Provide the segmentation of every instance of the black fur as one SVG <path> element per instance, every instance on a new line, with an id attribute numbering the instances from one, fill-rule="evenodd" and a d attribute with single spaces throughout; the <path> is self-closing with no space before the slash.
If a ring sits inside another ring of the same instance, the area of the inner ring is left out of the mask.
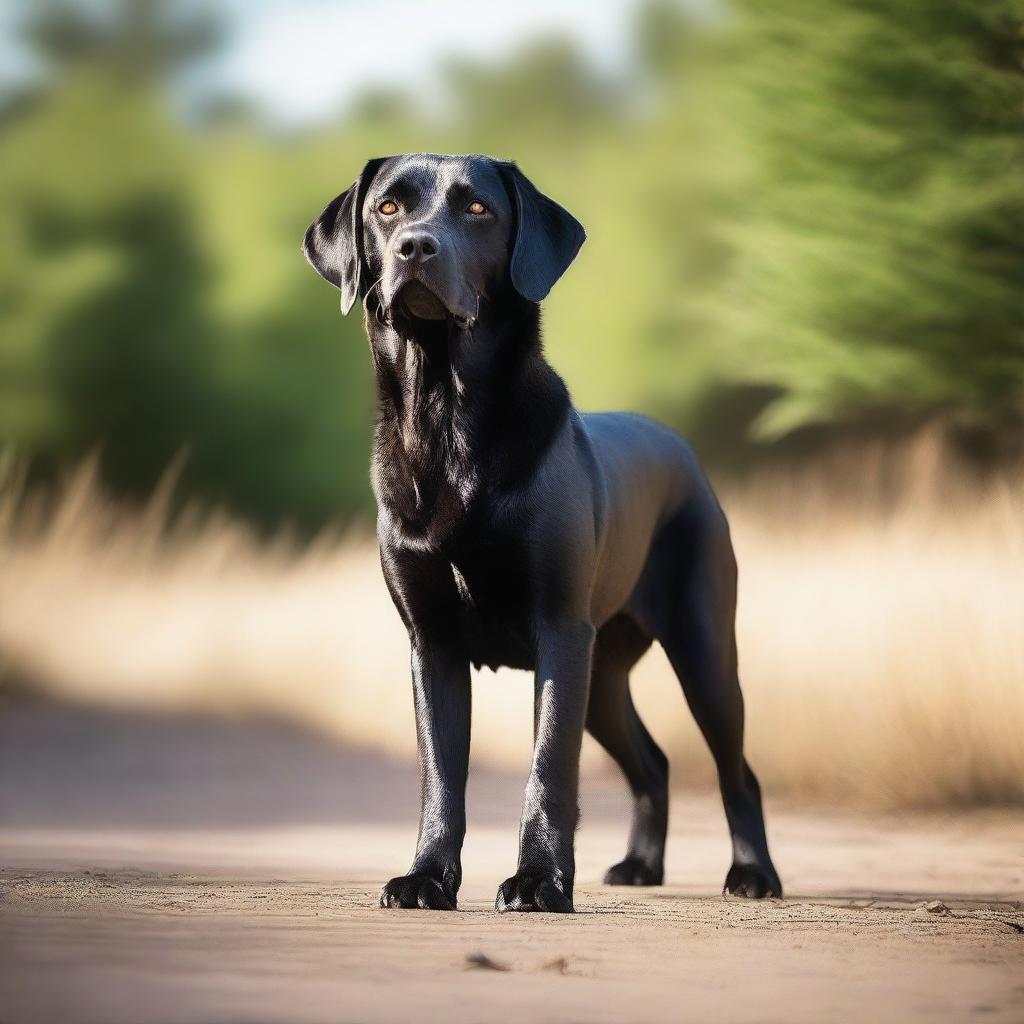
<path id="1" fill-rule="evenodd" d="M 581 415 L 572 407 L 564 383 L 542 357 L 538 303 L 572 262 L 584 239 L 583 228 L 567 211 L 537 191 L 514 165 L 485 158 L 418 154 L 370 161 L 352 187 L 334 200 L 307 232 L 304 249 L 313 267 L 342 292 L 343 311 L 362 297 L 379 393 L 373 464 L 381 560 L 387 585 L 410 636 L 423 806 L 415 858 L 408 874 L 386 883 L 381 906 L 455 909 L 460 881 L 470 729 L 470 663 L 535 671 L 535 752 L 524 800 L 518 869 L 497 891 L 497 910 L 572 911 L 579 753 L 586 727 L 622 767 L 635 798 L 627 857 L 605 875 L 610 884 L 661 884 L 668 809 L 667 762 L 633 709 L 628 671 L 655 639 L 664 646 L 716 761 L 734 851 L 725 891 L 746 897 L 781 896 L 781 887 L 767 849 L 758 783 L 742 755 L 743 705 L 737 676 L 734 625 L 736 571 L 725 518 L 691 450 L 676 434 L 652 421 L 628 414 Z"/>

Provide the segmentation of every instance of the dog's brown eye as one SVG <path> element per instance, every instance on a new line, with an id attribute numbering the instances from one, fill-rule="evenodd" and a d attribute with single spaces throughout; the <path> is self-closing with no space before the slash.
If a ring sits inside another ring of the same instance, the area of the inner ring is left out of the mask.
<path id="1" fill-rule="evenodd" d="M 472 201 L 467 208 L 467 212 L 474 215 L 481 215 L 487 212 L 487 209 L 484 204 L 478 201 Z"/>
<path id="2" fill-rule="evenodd" d="M 380 213 L 386 216 L 390 216 L 394 214 L 398 211 L 398 206 L 394 201 L 386 200 L 379 205 L 378 209 Z"/>

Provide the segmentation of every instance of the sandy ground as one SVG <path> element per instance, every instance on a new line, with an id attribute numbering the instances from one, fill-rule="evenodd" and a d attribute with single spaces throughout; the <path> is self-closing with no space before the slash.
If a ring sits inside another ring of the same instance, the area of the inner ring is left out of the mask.
<path id="1" fill-rule="evenodd" d="M 510 1021 L 1024 1021 L 1024 815 L 1006 812 L 944 817 L 869 817 L 769 806 L 769 828 L 788 899 L 757 904 L 717 896 L 729 858 L 722 811 L 712 796 L 682 796 L 673 803 L 666 887 L 647 890 L 608 889 L 597 884 L 604 868 L 621 856 L 626 828 L 624 795 L 615 778 L 587 778 L 578 844 L 577 915 L 498 916 L 491 908 L 496 885 L 513 870 L 521 779 L 474 770 L 460 914 L 375 910 L 379 884 L 407 867 L 415 836 L 415 769 L 272 724 L 116 716 L 21 702 L 0 708 L 0 1021 L 167 1024 L 171 1022 Z"/>

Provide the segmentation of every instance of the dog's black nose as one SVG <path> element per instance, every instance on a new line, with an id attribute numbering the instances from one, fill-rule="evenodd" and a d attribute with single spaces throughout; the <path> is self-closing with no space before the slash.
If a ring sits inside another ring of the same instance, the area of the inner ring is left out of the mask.
<path id="1" fill-rule="evenodd" d="M 439 244 L 436 238 L 424 229 L 418 228 L 407 228 L 396 237 L 393 247 L 393 252 L 401 259 L 407 261 L 416 261 L 422 263 L 436 256 L 439 250 Z"/>

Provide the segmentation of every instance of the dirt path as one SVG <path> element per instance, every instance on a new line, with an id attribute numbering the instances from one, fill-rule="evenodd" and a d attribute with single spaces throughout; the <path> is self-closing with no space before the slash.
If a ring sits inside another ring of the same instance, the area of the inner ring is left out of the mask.
<path id="1" fill-rule="evenodd" d="M 29 706 L 5 709 L 0 718 L 0 1013 L 3 1024 L 225 1022 L 450 1021 L 795 1021 L 1024 1020 L 1024 817 L 1006 814 L 949 818 L 850 817 L 772 807 L 770 826 L 788 895 L 786 901 L 754 904 L 717 897 L 728 854 L 720 807 L 710 796 L 675 801 L 666 888 L 614 891 L 594 884 L 624 843 L 623 799 L 616 784 L 588 781 L 579 844 L 578 915 L 498 916 L 490 909 L 497 884 L 514 867 L 518 780 L 477 774 L 472 783 L 461 914 L 374 910 L 379 883 L 405 867 L 416 832 L 407 791 L 414 788 L 410 768 L 352 754 L 277 727 L 119 719 Z"/>

